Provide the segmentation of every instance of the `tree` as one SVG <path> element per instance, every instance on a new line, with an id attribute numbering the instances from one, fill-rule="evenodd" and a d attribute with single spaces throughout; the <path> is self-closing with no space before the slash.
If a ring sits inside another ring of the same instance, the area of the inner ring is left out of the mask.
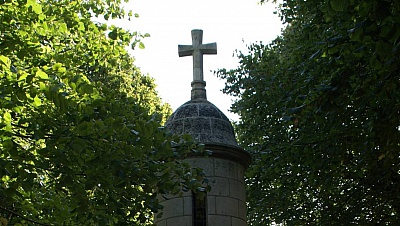
<path id="1" fill-rule="evenodd" d="M 250 45 L 248 54 L 239 52 L 240 65 L 237 69 L 217 71 L 217 75 L 226 80 L 225 92 L 239 98 L 232 106 L 232 111 L 240 115 L 241 120 L 237 125 L 238 138 L 242 145 L 253 154 L 254 163 L 247 172 L 247 187 L 249 206 L 248 216 L 250 225 L 263 225 L 277 223 L 292 225 L 314 224 L 321 225 L 349 225 L 395 224 L 400 222 L 400 200 L 398 194 L 400 187 L 400 98 L 399 40 L 400 36 L 400 2 L 392 0 L 347 1 L 343 0 L 307 1 L 287 0 L 278 9 L 286 26 L 281 36 L 268 45 L 257 43 Z"/>
<path id="2" fill-rule="evenodd" d="M 0 0 L 0 195 L 0 223 L 12 225 L 96 225 L 151 224 L 152 214 L 161 210 L 156 195 L 181 192 L 181 188 L 197 188 L 202 180 L 201 172 L 179 161 L 195 146 L 190 138 L 176 137 L 163 130 L 162 123 L 171 112 L 170 106 L 162 104 L 155 90 L 154 80 L 149 77 L 142 75 L 125 49 L 134 38 L 133 48 L 145 35 L 136 32 L 132 33 L 117 27 L 90 21 L 93 16 L 102 16 L 106 19 L 124 17 L 125 13 L 118 0 L 97 1 L 31 0 Z"/>

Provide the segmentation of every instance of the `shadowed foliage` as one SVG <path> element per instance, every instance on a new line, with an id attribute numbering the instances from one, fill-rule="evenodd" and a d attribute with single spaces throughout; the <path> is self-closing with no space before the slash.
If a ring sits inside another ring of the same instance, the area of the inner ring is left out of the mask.
<path id="1" fill-rule="evenodd" d="M 249 46 L 248 53 L 239 52 L 240 67 L 232 70 L 219 70 L 216 74 L 226 80 L 225 92 L 239 98 L 232 106 L 232 111 L 239 114 L 241 119 L 236 128 L 241 144 L 253 154 L 254 162 L 247 174 L 249 211 L 248 216 L 250 225 L 268 225 L 274 222 L 290 225 L 314 224 L 319 225 L 387 225 L 399 223 L 400 205 L 400 155 L 399 151 L 400 131 L 400 70 L 399 66 L 400 20 L 400 2 L 393 0 L 317 0 L 305 1 L 289 0 L 280 5 L 279 12 L 283 21 L 287 25 L 282 34 L 270 44 L 256 43 Z"/>

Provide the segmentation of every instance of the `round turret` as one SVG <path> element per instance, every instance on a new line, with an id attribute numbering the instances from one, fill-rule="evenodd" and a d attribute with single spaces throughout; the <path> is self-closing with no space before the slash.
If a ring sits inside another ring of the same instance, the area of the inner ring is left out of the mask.
<path id="1" fill-rule="evenodd" d="M 203 54 L 216 54 L 216 43 L 202 44 L 202 30 L 192 30 L 192 45 L 178 45 L 178 52 L 180 57 L 193 55 L 193 77 L 191 95 L 191 100 L 180 106 L 167 121 L 165 125 L 167 130 L 176 135 L 190 134 L 197 143 L 204 144 L 205 149 L 211 152 L 207 157 L 203 156 L 189 155 L 183 160 L 193 167 L 202 168 L 212 189 L 202 196 L 194 192 L 187 191 L 179 196 L 174 196 L 167 199 L 161 198 L 160 204 L 164 206 L 163 216 L 154 218 L 157 226 L 196 225 L 218 226 L 225 225 L 247 226 L 246 219 L 246 199 L 244 173 L 251 161 L 251 156 L 238 146 L 233 128 L 228 118 L 213 104 L 208 101 L 205 87 L 206 83 L 203 78 Z"/>

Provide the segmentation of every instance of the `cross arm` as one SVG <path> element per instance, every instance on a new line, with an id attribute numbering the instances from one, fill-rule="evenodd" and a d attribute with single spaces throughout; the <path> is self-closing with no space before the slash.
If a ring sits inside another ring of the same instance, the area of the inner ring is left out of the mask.
<path id="1" fill-rule="evenodd" d="M 192 45 L 178 45 L 178 51 L 179 57 L 190 56 L 194 53 L 193 52 L 194 49 Z"/>
<path id="2" fill-rule="evenodd" d="M 203 44 L 199 46 L 199 48 L 203 54 L 217 54 L 217 45 L 214 41 L 214 43 Z"/>

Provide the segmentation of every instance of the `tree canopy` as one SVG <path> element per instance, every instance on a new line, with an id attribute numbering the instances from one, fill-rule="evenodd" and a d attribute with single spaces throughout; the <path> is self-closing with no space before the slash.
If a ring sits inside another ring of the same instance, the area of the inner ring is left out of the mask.
<path id="1" fill-rule="evenodd" d="M 238 139 L 243 146 L 254 155 L 254 163 L 247 172 L 248 214 L 250 225 L 265 225 L 275 223 L 294 225 L 316 224 L 321 225 L 359 225 L 394 224 L 400 222 L 400 135 L 400 61 L 400 2 L 395 0 L 312 0 L 308 1 L 286 0 L 279 6 L 279 13 L 286 26 L 281 35 L 269 44 L 255 43 L 249 46 L 248 53 L 237 52 L 241 64 L 237 69 L 217 71 L 217 75 L 227 80 L 224 92 L 239 98 L 232 106 L 232 111 L 239 114 L 241 119 L 237 125 Z"/>
<path id="2" fill-rule="evenodd" d="M 151 223 L 152 214 L 162 208 L 157 201 L 157 194 L 179 193 L 182 188 L 195 188 L 201 181 L 199 170 L 193 170 L 186 164 L 178 161 L 195 146 L 189 139 L 178 138 L 164 131 L 162 123 L 171 112 L 170 106 L 162 103 L 156 92 L 153 79 L 144 75 L 133 65 L 134 61 L 125 48 L 130 45 L 142 47 L 141 38 L 148 36 L 92 21 L 92 17 L 116 18 L 131 17 L 133 13 L 124 11 L 119 0 L 94 1 L 90 0 L 0 0 L 0 225 L 142 225 Z"/>

